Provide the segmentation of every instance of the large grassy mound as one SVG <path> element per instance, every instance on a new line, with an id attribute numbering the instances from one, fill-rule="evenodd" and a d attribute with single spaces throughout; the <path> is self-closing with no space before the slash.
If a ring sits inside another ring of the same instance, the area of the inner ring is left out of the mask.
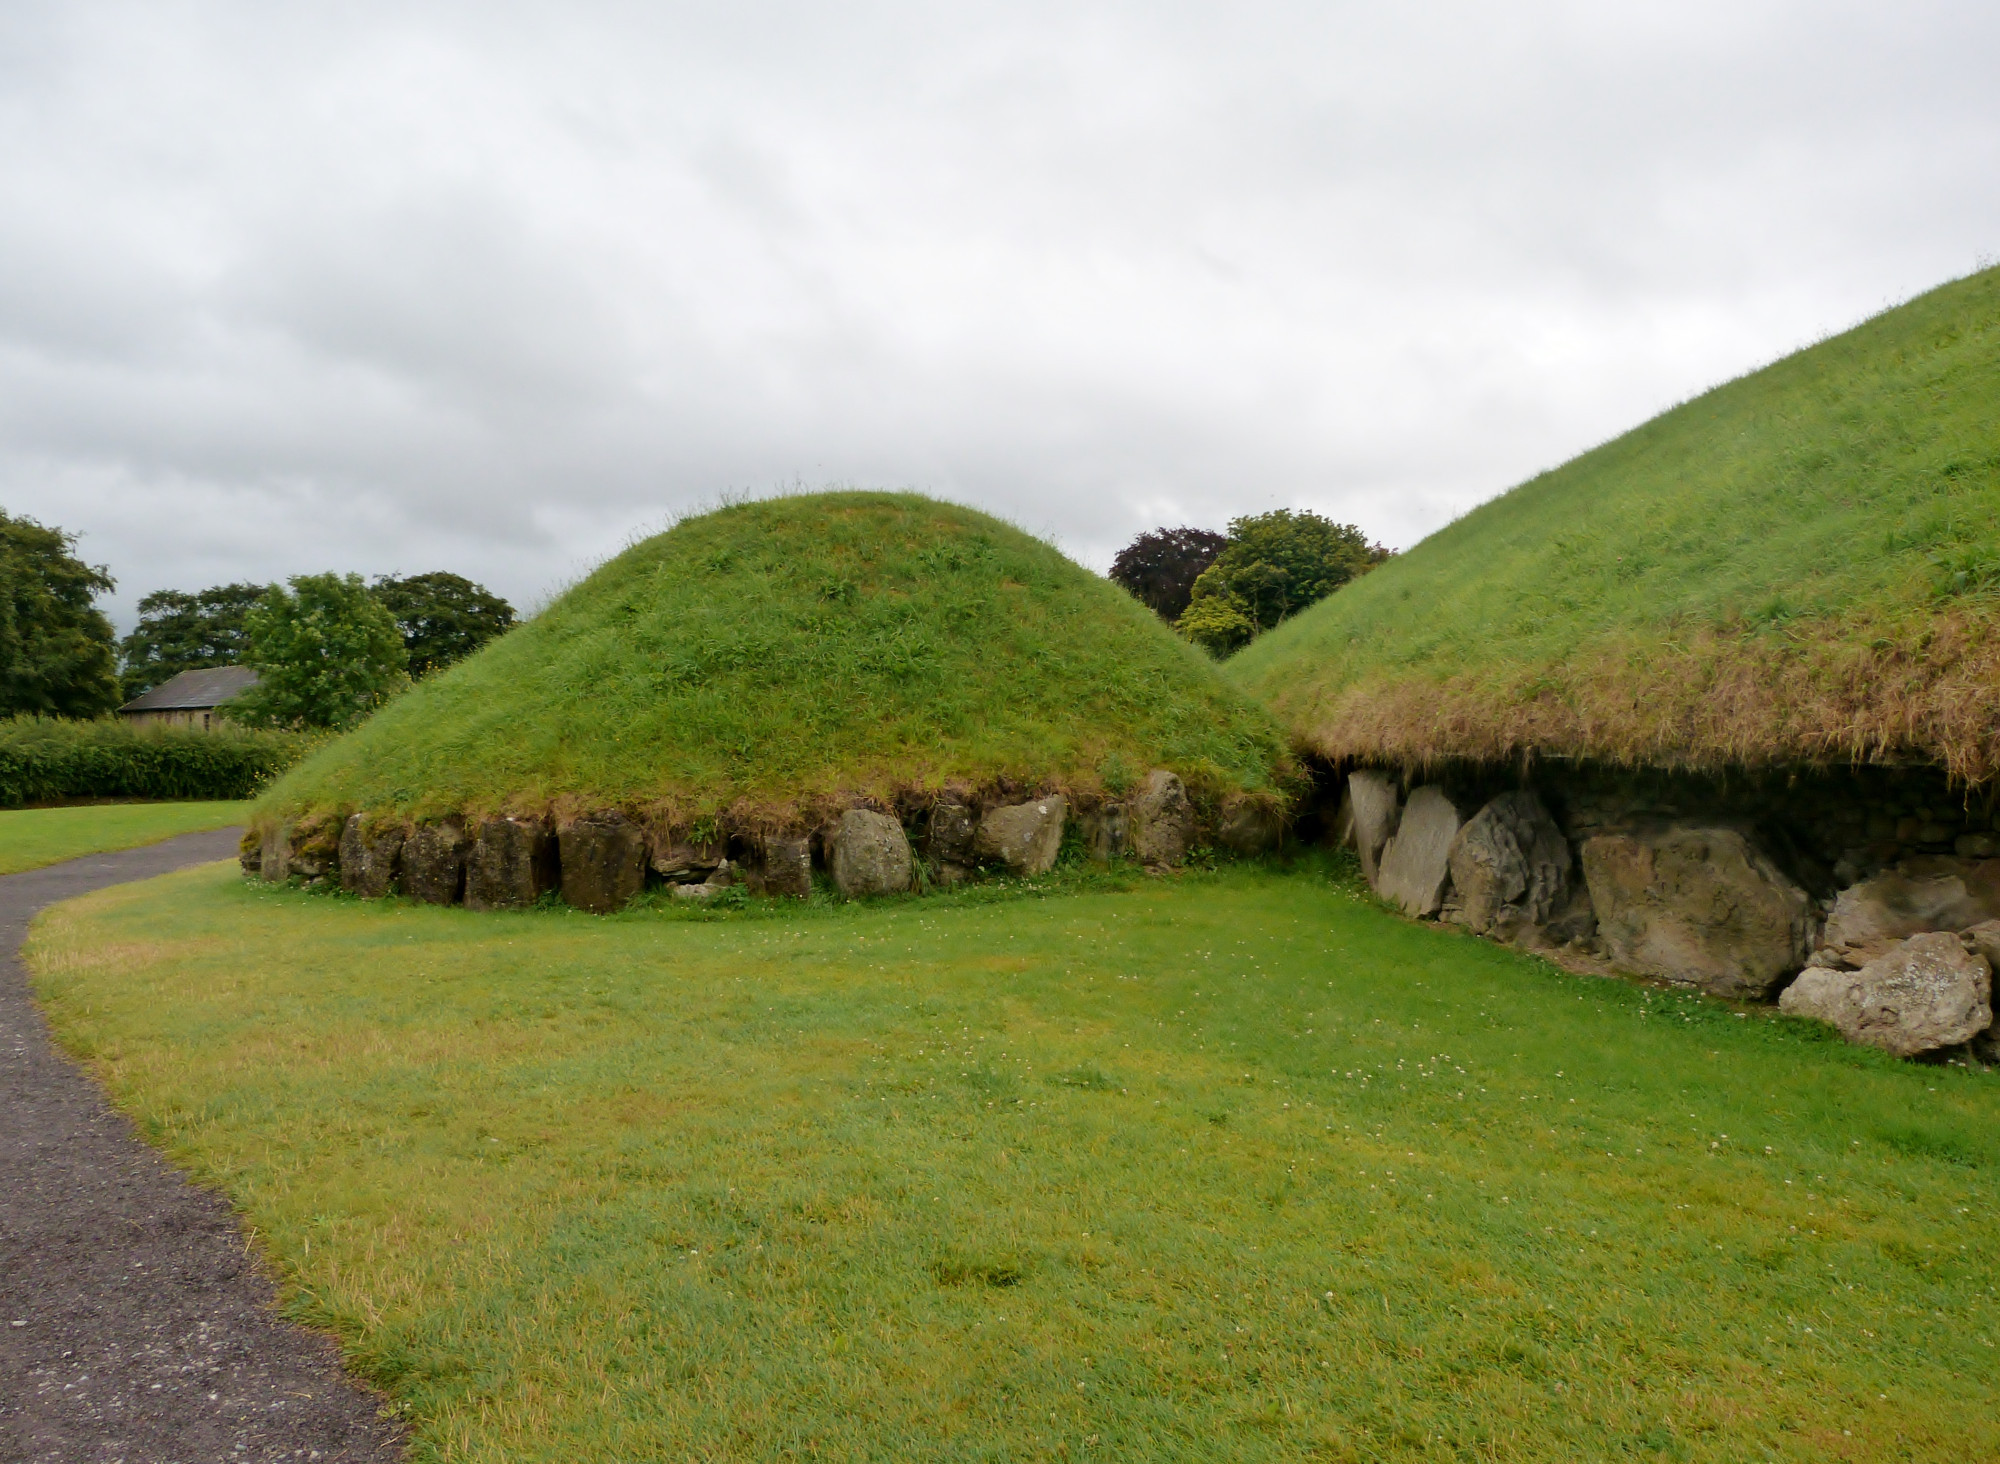
<path id="1" fill-rule="evenodd" d="M 1486 505 L 1242 651 L 1228 669 L 1324 754 L 1423 763 L 1447 757 L 1506 759 L 1535 754 L 1692 766 L 1787 761 L 1934 759 L 1973 782 L 2000 772 L 2000 635 L 2000 270 L 1986 270 L 1696 399 Z"/>
<path id="2" fill-rule="evenodd" d="M 1026 534 L 977 512 L 913 495 L 854 492 L 791 497 L 731 507 L 689 520 L 620 554 L 534 619 L 396 701 L 277 783 L 258 806 L 261 819 L 362 809 L 410 814 L 565 811 L 619 805 L 673 822 L 776 826 L 826 807 L 954 785 L 1093 793 L 1160 765 L 1211 791 L 1270 789 L 1286 754 L 1277 724 L 1127 594 Z"/>

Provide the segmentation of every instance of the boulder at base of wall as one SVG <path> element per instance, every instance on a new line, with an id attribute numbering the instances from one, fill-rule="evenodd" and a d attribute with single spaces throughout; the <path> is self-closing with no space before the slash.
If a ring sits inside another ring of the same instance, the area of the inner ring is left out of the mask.
<path id="1" fill-rule="evenodd" d="M 1583 845 L 1582 866 L 1605 955 L 1621 967 L 1728 997 L 1763 998 L 1783 977 L 1802 967 L 1811 932 L 1811 900 L 1739 828 L 1672 822 L 1594 836 Z"/>
<path id="2" fill-rule="evenodd" d="M 274 829 L 264 838 L 260 850 L 259 874 L 266 882 L 283 882 L 290 877 L 289 868 L 291 853 L 291 824 L 283 824 Z"/>
<path id="3" fill-rule="evenodd" d="M 1520 790 L 1499 795 L 1461 827 L 1449 853 L 1449 868 L 1460 906 L 1460 920 L 1476 933 L 1515 941 L 1544 928 L 1564 910 L 1573 859 L 1568 842 L 1534 791 Z"/>
<path id="4" fill-rule="evenodd" d="M 930 811 L 925 838 L 925 850 L 933 878 L 942 885 L 956 884 L 970 877 L 977 858 L 975 846 L 977 817 L 973 808 L 960 799 L 946 798 L 934 805 Z"/>
<path id="5" fill-rule="evenodd" d="M 1780 1007 L 1790 1014 L 1814 1018 L 1834 1025 L 1851 1041 L 1874 1046 L 1903 1057 L 1969 1042 L 1992 1026 L 1991 967 L 1985 956 L 1967 949 L 1967 942 L 1953 933 L 1935 932 L 1912 936 L 1856 971 L 1809 967 L 1780 995 Z"/>
<path id="6" fill-rule="evenodd" d="M 898 820 L 866 809 L 850 809 L 845 813 L 827 841 L 829 871 L 838 890 L 848 897 L 904 892 L 910 888 L 912 878 L 910 846 Z"/>
<path id="7" fill-rule="evenodd" d="M 1117 802 L 1106 802 L 1089 809 L 1079 816 L 1085 852 L 1094 863 L 1106 863 L 1126 852 L 1129 846 L 1129 819 L 1125 805 Z"/>
<path id="8" fill-rule="evenodd" d="M 341 886 L 351 893 L 367 898 L 382 898 L 391 893 L 395 887 L 405 836 L 404 828 L 398 822 L 371 828 L 364 815 L 356 813 L 347 819 L 341 834 L 339 865 Z"/>
<path id="9" fill-rule="evenodd" d="M 239 865 L 245 878 L 257 878 L 261 876 L 263 835 L 252 825 L 245 830 L 239 841 Z"/>
<path id="10" fill-rule="evenodd" d="M 466 861 L 465 902 L 468 909 L 487 910 L 526 907 L 557 884 L 556 844 L 545 821 L 538 819 L 502 815 L 481 821 Z"/>
<path id="11" fill-rule="evenodd" d="M 1271 799 L 1238 793 L 1225 798 L 1218 820 L 1217 838 L 1227 849 L 1242 855 L 1253 855 L 1276 849 L 1283 838 L 1284 818 L 1280 808 Z"/>
<path id="12" fill-rule="evenodd" d="M 774 896 L 805 899 L 811 895 L 811 840 L 804 834 L 767 835 L 762 842 L 759 878 L 762 893 Z"/>
<path id="13" fill-rule="evenodd" d="M 621 812 L 612 810 L 584 815 L 564 825 L 557 834 L 561 893 L 567 904 L 592 913 L 608 913 L 622 908 L 644 888 L 648 859 L 647 844 L 643 830 Z"/>
<path id="14" fill-rule="evenodd" d="M 411 833 L 404 845 L 402 882 L 405 896 L 419 902 L 446 905 L 459 903 L 463 892 L 467 842 L 462 826 L 455 819 L 436 823 L 420 824 Z"/>
<path id="15" fill-rule="evenodd" d="M 1450 871 L 1449 857 L 1462 824 L 1458 807 L 1440 787 L 1426 786 L 1414 790 L 1402 812 L 1398 828 L 1382 851 L 1375 888 L 1377 892 L 1414 917 L 1432 916 L 1440 911 Z"/>
<path id="16" fill-rule="evenodd" d="M 987 810 L 979 821 L 974 847 L 980 860 L 1001 863 L 1014 873 L 1033 876 L 1047 872 L 1056 862 L 1068 813 L 1068 802 L 1062 795 L 1052 795 L 1030 802 Z"/>
<path id="17" fill-rule="evenodd" d="M 1167 769 L 1153 769 L 1126 801 L 1127 843 L 1131 857 L 1147 867 L 1174 867 L 1182 863 L 1195 840 L 1195 814 L 1180 778 Z"/>
<path id="18" fill-rule="evenodd" d="M 673 896 L 678 899 L 698 901 L 705 901 L 730 888 L 736 883 L 736 871 L 733 863 L 725 859 L 712 870 L 701 883 L 682 883 L 671 886 Z"/>
<path id="19" fill-rule="evenodd" d="M 1841 965 L 1860 966 L 1910 936 L 1929 931 L 1959 931 L 1982 922 L 2000 919 L 2000 859 L 1974 860 L 1946 857 L 1912 859 L 1841 891 L 1829 916 L 1821 943 L 1826 953 Z"/>
<path id="20" fill-rule="evenodd" d="M 1349 774 L 1347 795 L 1353 842 L 1364 876 L 1373 887 L 1378 885 L 1382 852 L 1397 830 L 1401 812 L 1396 781 L 1383 772 L 1365 769 Z"/>

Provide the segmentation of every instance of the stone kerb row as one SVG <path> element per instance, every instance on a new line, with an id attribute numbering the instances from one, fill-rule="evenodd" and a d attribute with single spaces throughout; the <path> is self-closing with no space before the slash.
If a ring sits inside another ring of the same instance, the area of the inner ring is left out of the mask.
<path id="1" fill-rule="evenodd" d="M 621 908 L 656 878 L 680 898 L 701 900 L 739 883 L 755 894 L 802 898 L 810 894 L 815 858 L 841 893 L 849 897 L 909 891 L 917 886 L 917 850 L 933 883 L 949 888 L 990 867 L 1032 877 L 1053 868 L 1073 813 L 1067 797 L 1052 795 L 982 808 L 969 799 L 947 796 L 922 810 L 909 829 L 896 817 L 868 808 L 851 808 L 818 834 L 774 834 L 736 842 L 740 858 L 729 858 L 730 841 L 664 834 L 617 810 L 591 812 L 559 824 L 537 817 L 499 816 L 473 821 L 453 817 L 414 824 L 375 821 L 355 813 L 336 828 L 281 827 L 262 837 L 247 835 L 242 860 L 246 873 L 269 881 L 337 879 L 350 892 L 373 899 L 399 892 L 413 900 L 485 910 L 527 906 L 554 890 L 576 908 L 602 914 Z M 1076 815 L 1087 851 L 1097 861 L 1126 856 L 1148 867 L 1177 867 L 1198 841 L 1197 814 L 1177 774 L 1155 769 L 1123 801 L 1098 803 Z M 1282 818 L 1260 801 L 1241 796 L 1224 802 L 1216 833 L 1223 845 L 1246 854 L 1274 846 L 1282 834 Z"/>
<path id="2" fill-rule="evenodd" d="M 1532 789 L 1509 790 L 1471 810 L 1440 785 L 1418 786 L 1404 798 L 1394 776 L 1364 768 L 1350 774 L 1332 832 L 1336 841 L 1356 851 L 1366 878 L 1379 895 L 1414 917 L 1461 924 L 1476 933 L 1551 953 L 1566 949 L 1599 955 L 1620 969 L 1738 1000 L 1778 1000 L 1781 1010 L 1829 1022 L 1848 1038 L 1906 1056 L 1969 1044 L 1984 1058 L 2000 1058 L 2000 1029 L 1994 1025 L 1991 979 L 2000 962 L 2000 858 L 1967 835 L 1954 836 L 1975 854 L 1916 855 L 1864 877 L 1856 875 L 1830 900 L 1816 900 L 1773 859 L 1747 821 L 1637 816 L 1571 840 Z"/>

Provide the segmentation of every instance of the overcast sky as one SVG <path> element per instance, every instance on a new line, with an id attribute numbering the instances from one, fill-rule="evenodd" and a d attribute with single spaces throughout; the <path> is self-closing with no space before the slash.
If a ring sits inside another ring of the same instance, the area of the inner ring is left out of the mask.
<path id="1" fill-rule="evenodd" d="M 287 5 L 11 0 L 0 8 L 0 506 L 69 528 L 118 577 L 117 619 L 146 591 L 330 569 L 465 572 L 528 607 L 667 515 L 729 494 L 832 484 L 922 488 L 1004 514 L 1099 568 L 1139 529 L 1289 506 L 1316 508 L 1403 548 L 1470 506 L 1685 397 L 2000 255 L 2000 4 L 1781 3 L 1147 4 L 429 3 Z"/>

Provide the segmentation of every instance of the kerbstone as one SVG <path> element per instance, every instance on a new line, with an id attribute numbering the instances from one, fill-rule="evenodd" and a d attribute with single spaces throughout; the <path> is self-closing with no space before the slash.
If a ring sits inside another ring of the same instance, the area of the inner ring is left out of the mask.
<path id="1" fill-rule="evenodd" d="M 1346 802 L 1352 841 L 1365 877 L 1371 885 L 1379 889 L 1380 859 L 1385 848 L 1397 829 L 1401 813 L 1397 782 L 1388 775 L 1375 770 L 1363 769 L 1349 774 Z"/>
<path id="2" fill-rule="evenodd" d="M 1421 917 L 1439 912 L 1450 871 L 1450 854 L 1463 821 L 1456 805 L 1441 787 L 1426 786 L 1414 790 L 1402 812 L 1397 831 L 1383 849 L 1376 884 L 1376 891 L 1411 915 Z"/>
<path id="3" fill-rule="evenodd" d="M 1829 914 L 1821 945 L 1844 964 L 1860 966 L 1915 934 L 1934 931 L 1960 931 L 1986 921 L 2000 919 L 2000 859 L 1975 860 L 1941 856 L 1911 859 L 1840 891 Z"/>
<path id="4" fill-rule="evenodd" d="M 545 820 L 503 815 L 481 821 L 467 856 L 464 901 L 468 909 L 486 910 L 527 907 L 557 884 L 556 843 Z"/>
<path id="5" fill-rule="evenodd" d="M 576 908 L 600 914 L 619 910 L 644 889 L 648 860 L 647 842 L 643 830 L 621 812 L 608 811 L 584 815 L 563 826 L 558 833 L 558 857 L 561 892 L 565 901 Z"/>
<path id="6" fill-rule="evenodd" d="M 405 843 L 402 861 L 404 894 L 412 900 L 441 905 L 458 904 L 463 895 L 467 840 L 462 826 L 455 820 L 417 825 Z"/>
<path id="7" fill-rule="evenodd" d="M 867 809 L 851 809 L 844 813 L 828 841 L 828 865 L 833 881 L 842 894 L 851 897 L 905 892 L 912 884 L 911 849 L 901 824 L 894 818 Z"/>
<path id="8" fill-rule="evenodd" d="M 1783 978 L 1802 967 L 1809 947 L 1813 908 L 1807 893 L 1779 870 L 1742 828 L 1675 821 L 1596 835 L 1583 843 L 1582 864 L 1601 944 L 1612 961 L 1623 968 L 1733 998 L 1763 998 Z"/>
<path id="9" fill-rule="evenodd" d="M 1779 997 L 1785 1012 L 1829 1022 L 1850 1039 L 1905 1057 L 1969 1042 L 1992 1026 L 1990 963 L 1955 933 L 1935 932 L 1914 935 L 1854 972 L 1818 967 L 1807 968 Z"/>
<path id="10" fill-rule="evenodd" d="M 987 810 L 979 821 L 974 847 L 980 860 L 999 862 L 1017 874 L 1038 875 L 1053 868 L 1058 855 L 1068 811 L 1067 799 L 1056 794 L 1029 802 Z"/>
<path id="11" fill-rule="evenodd" d="M 1168 769 L 1153 769 L 1126 802 L 1127 844 L 1132 857 L 1145 866 L 1173 867 L 1183 862 L 1195 838 L 1195 814 L 1180 778 Z"/>
<path id="12" fill-rule="evenodd" d="M 1473 932 L 1515 939 L 1548 924 L 1562 908 L 1569 889 L 1572 860 L 1569 843 L 1534 791 L 1521 790 L 1501 794 L 1483 807 L 1458 831 L 1448 858 L 1451 879 L 1459 898 L 1461 919 Z"/>
<path id="13" fill-rule="evenodd" d="M 1218 819 L 1217 838 L 1223 846 L 1238 854 L 1252 855 L 1275 850 L 1283 839 L 1285 825 L 1283 813 L 1272 800 L 1239 793 L 1225 799 Z"/>
<path id="14" fill-rule="evenodd" d="M 341 886 L 351 893 L 367 898 L 383 898 L 395 890 L 406 834 L 401 824 L 392 823 L 371 828 L 363 814 L 353 814 L 346 821 L 341 834 L 339 865 Z"/>

